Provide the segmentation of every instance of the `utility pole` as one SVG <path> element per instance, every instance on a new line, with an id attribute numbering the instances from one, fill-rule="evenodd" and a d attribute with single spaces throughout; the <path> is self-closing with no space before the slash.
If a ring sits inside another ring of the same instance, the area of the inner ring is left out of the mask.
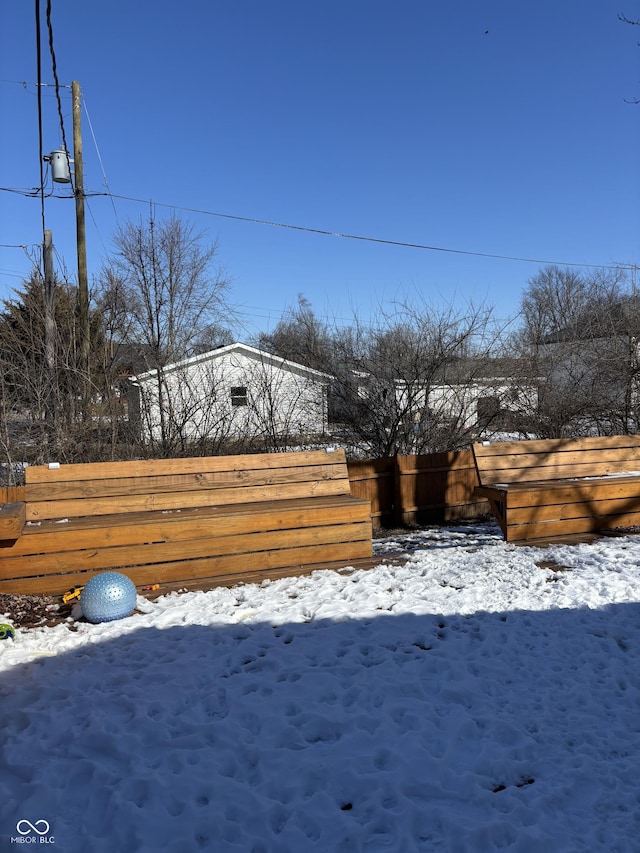
<path id="1" fill-rule="evenodd" d="M 52 230 L 44 230 L 43 257 L 44 279 L 45 348 L 45 356 L 47 368 L 51 376 L 55 368 L 55 336 L 56 332 L 55 313 L 55 284 L 54 280 Z"/>
<path id="2" fill-rule="evenodd" d="M 57 400 L 56 354 L 55 287 L 52 234 L 52 230 L 44 230 L 43 256 L 44 278 L 44 322 L 46 373 L 48 386 L 46 394 L 45 407 L 45 416 L 47 428 L 46 437 L 50 450 L 55 441 L 56 434 Z"/>
<path id="3" fill-rule="evenodd" d="M 72 105 L 75 183 L 74 190 L 76 210 L 77 253 L 78 267 L 78 295 L 80 346 L 80 366 L 83 373 L 83 415 L 86 419 L 90 382 L 90 368 L 89 363 L 90 345 L 89 300 L 86 251 L 86 238 L 84 204 L 84 193 L 82 147 L 81 124 L 81 103 L 80 86 L 77 81 L 72 81 Z"/>

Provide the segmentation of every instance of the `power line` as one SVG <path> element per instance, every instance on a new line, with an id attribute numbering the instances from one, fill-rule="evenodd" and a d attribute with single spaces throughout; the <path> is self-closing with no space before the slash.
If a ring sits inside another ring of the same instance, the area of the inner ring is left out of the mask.
<path id="1" fill-rule="evenodd" d="M 201 215 L 204 215 L 310 233 L 321 235 L 414 249 L 432 251 L 501 260 L 571 267 L 579 267 L 597 269 L 623 269 L 632 270 L 636 269 L 636 265 L 616 264 L 596 264 L 553 260 L 505 255 L 444 247 L 338 232 L 236 215 L 210 211 L 154 201 L 154 205 Z M 148 200 L 114 194 L 112 197 L 127 201 L 148 205 Z M 89 193 L 93 196 L 111 195 L 107 193 Z"/>
<path id="2" fill-rule="evenodd" d="M 291 224 L 256 218 L 212 211 L 163 202 L 153 201 L 153 205 L 195 214 L 215 217 L 320 235 L 406 248 L 467 256 L 527 263 L 596 269 L 627 270 L 635 271 L 639 268 L 633 264 L 599 264 L 570 261 L 553 260 L 476 251 L 353 234 Z M 113 199 L 148 205 L 151 200 L 111 193 L 89 114 L 83 97 L 84 107 L 103 177 L 103 183 L 109 192 L 85 192 L 85 199 L 92 197 L 106 197 L 110 199 L 117 222 L 119 218 Z M 63 142 L 66 151 L 66 146 L 59 94 L 55 58 L 53 51 L 52 34 L 50 29 L 50 46 L 52 54 L 55 84 Z M 0 191 L 12 192 L 26 196 L 40 194 L 42 190 L 28 190 L 0 187 Z M 74 194 L 69 195 L 55 194 L 52 189 L 51 196 L 57 198 L 74 198 Z M 38 82 L 38 92 L 44 84 Z M 50 12 L 50 0 L 48 0 L 48 16 Z"/>
<path id="3" fill-rule="evenodd" d="M 19 279 L 23 281 L 25 280 L 25 275 L 15 272 L 8 270 L 0 269 L 0 274 L 3 276 Z"/>
<path id="4" fill-rule="evenodd" d="M 86 103 L 86 99 L 83 94 L 82 99 L 84 110 L 87 120 L 102 173 L 104 185 L 108 191 L 107 195 L 110 198 L 114 213 L 117 221 L 119 221 L 117 211 L 106 174 L 101 154 L 97 142 L 95 134 Z"/>
<path id="5" fill-rule="evenodd" d="M 44 241 L 45 227 L 44 179 L 43 138 L 43 125 L 41 87 L 40 85 L 42 73 L 41 62 L 41 40 L 40 1 L 36 0 L 35 7 L 36 43 L 37 81 L 38 79 L 37 100 L 38 122 L 38 146 L 39 158 L 40 186 L 38 192 L 41 204 L 41 220 L 43 236 Z"/>
<path id="6" fill-rule="evenodd" d="M 638 271 L 638 265 L 621 263 L 609 264 L 599 264 L 574 261 L 566 261 L 490 253 L 402 241 L 345 233 L 310 227 L 206 210 L 157 201 L 152 201 L 153 205 L 200 215 L 210 216 L 315 234 L 399 247 L 485 258 L 518 262 L 583 268 Z M 149 206 L 150 200 L 106 192 L 85 192 L 85 198 L 96 197 L 107 197 L 111 199 L 118 199 Z M 31 190 L 0 187 L 0 191 L 11 192 L 29 197 L 37 194 L 38 190 Z M 71 194 L 51 194 L 56 198 L 75 198 Z"/>
<path id="7" fill-rule="evenodd" d="M 39 87 L 44 89 L 49 88 L 55 88 L 56 83 L 34 82 L 24 80 L 20 81 L 16 80 L 0 79 L 0 83 L 7 84 L 15 84 L 20 86 L 29 94 L 35 94 L 30 91 L 29 87 L 35 87 L 36 89 Z M 66 85 L 62 84 L 61 88 L 70 88 Z"/>
<path id="8" fill-rule="evenodd" d="M 526 263 L 595 269 L 626 270 L 635 271 L 639 268 L 633 264 L 597 264 L 572 261 L 564 261 L 508 255 L 438 246 L 333 231 L 285 223 L 182 206 L 175 204 L 153 201 L 156 206 L 197 214 L 321 235 L 385 245 L 429 251 Z M 103 183 L 109 192 L 95 192 L 85 193 L 85 198 L 102 196 L 110 199 L 117 221 L 119 218 L 113 199 L 118 199 L 146 205 L 150 203 L 148 199 L 142 199 L 111 193 L 84 97 L 83 104 L 103 176 Z M 47 0 L 47 22 L 49 29 L 49 42 L 61 130 L 64 148 L 67 149 L 59 92 L 60 86 L 57 75 L 51 20 L 51 0 Z M 27 196 L 36 194 L 34 190 L 29 191 L 0 187 L 0 191 L 13 192 Z M 0 80 L 0 82 L 21 84 L 26 89 L 27 83 L 23 81 Z M 54 195 L 52 190 L 51 195 L 56 198 L 73 198 L 75 195 Z M 45 86 L 50 85 L 42 83 L 39 76 L 37 84 L 38 92 Z M 40 1 L 36 0 L 36 9 Z"/>

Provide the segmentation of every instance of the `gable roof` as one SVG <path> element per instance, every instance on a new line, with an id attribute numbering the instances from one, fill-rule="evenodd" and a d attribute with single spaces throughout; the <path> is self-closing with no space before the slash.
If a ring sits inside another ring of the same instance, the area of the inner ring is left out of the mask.
<path id="1" fill-rule="evenodd" d="M 513 357 L 467 356 L 453 356 L 437 366 L 427 378 L 415 377 L 409 380 L 398 378 L 392 380 L 397 387 L 423 381 L 428 385 L 452 385 L 472 383 L 478 383 L 503 382 L 518 379 L 525 381 L 538 381 L 539 377 L 529 359 Z M 362 371 L 352 371 L 352 375 L 358 380 L 365 380 L 373 377 L 373 374 Z"/>
<path id="2" fill-rule="evenodd" d="M 517 357 L 491 356 L 470 356 L 468 357 L 454 357 L 444 362 L 435 373 L 434 382 L 440 381 L 465 383 L 470 381 L 485 382 L 500 380 L 513 380 L 517 378 L 533 380 L 536 375 L 530 360 Z"/>
<path id="3" fill-rule="evenodd" d="M 163 374 L 170 373 L 203 363 L 212 362 L 231 354 L 236 353 L 262 364 L 266 364 L 308 377 L 310 379 L 320 383 L 327 383 L 332 380 L 333 376 L 280 357 L 259 349 L 238 342 L 183 359 L 163 367 Z M 146 381 L 157 375 L 158 369 L 152 369 L 131 377 L 130 381 L 135 384 Z"/>

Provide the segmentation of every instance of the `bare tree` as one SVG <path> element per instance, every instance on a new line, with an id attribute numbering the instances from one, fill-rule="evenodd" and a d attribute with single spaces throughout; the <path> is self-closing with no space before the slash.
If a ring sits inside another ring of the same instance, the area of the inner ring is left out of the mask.
<path id="1" fill-rule="evenodd" d="M 628 432 L 637 423 L 633 409 L 637 395 L 634 390 L 638 383 L 637 337 L 640 332 L 638 298 L 630 289 L 623 270 L 596 270 L 586 275 L 556 267 L 546 267 L 530 280 L 522 301 L 523 325 L 512 344 L 533 364 L 532 371 L 541 379 L 537 410 L 531 413 L 530 430 L 541 438 L 596 433 Z"/>
<path id="2" fill-rule="evenodd" d="M 624 23 L 633 26 L 640 26 L 640 18 L 634 19 L 629 18 L 622 13 L 618 13 L 618 19 Z M 636 104 L 640 104 L 640 98 L 634 97 L 635 98 L 625 99 L 628 103 Z M 637 42 L 638 46 L 640 46 L 640 42 Z"/>
<path id="3" fill-rule="evenodd" d="M 222 452 L 234 433 L 235 413 L 229 406 L 219 404 L 224 397 L 224 378 L 216 365 L 205 363 L 194 366 L 182 363 L 163 371 L 163 382 L 161 387 L 154 370 L 133 378 L 130 410 L 137 413 L 138 421 L 137 425 L 144 452 L 153 457 L 171 457 L 197 454 L 204 455 L 214 455 Z M 160 386 L 164 392 L 161 397 L 158 392 Z"/>
<path id="4" fill-rule="evenodd" d="M 259 335 L 258 345 L 262 349 L 311 368 L 324 371 L 332 357 L 334 333 L 327 324 L 319 319 L 308 300 L 302 294 L 298 294 L 297 306 L 286 311 L 283 317 L 272 332 Z"/>
<path id="5" fill-rule="evenodd" d="M 476 426 L 476 410 L 461 404 L 462 388 L 470 389 L 481 368 L 482 358 L 488 355 L 496 337 L 489 333 L 492 311 L 482 308 L 459 312 L 449 309 L 439 313 L 425 305 L 415 307 L 404 305 L 391 316 L 380 316 L 380 326 L 364 327 L 357 324 L 336 338 L 334 372 L 339 377 L 333 392 L 341 398 L 337 409 L 341 411 L 343 424 L 362 454 L 373 456 L 388 456 L 456 449 L 469 443 L 471 431 Z"/>
<path id="6" fill-rule="evenodd" d="M 175 446 L 175 414 L 165 374 L 166 367 L 202 349 L 203 341 L 210 343 L 212 329 L 220 330 L 227 328 L 231 311 L 227 303 L 228 280 L 215 262 L 218 251 L 218 244 L 203 245 L 203 235 L 190 224 L 175 216 L 157 222 L 152 214 L 147 222 L 128 223 L 117 232 L 115 242 L 118 253 L 109 268 L 104 270 L 98 284 L 98 297 L 109 318 L 108 322 L 114 361 L 118 361 L 118 348 L 134 345 L 147 370 L 153 371 L 160 422 L 160 444 L 168 454 Z"/>
<path id="7" fill-rule="evenodd" d="M 589 312 L 595 293 L 587 279 L 575 270 L 549 265 L 542 269 L 534 276 L 529 279 L 521 301 L 521 312 L 523 320 L 522 334 L 531 345 L 546 343 L 550 337 L 566 331 L 575 332 Z"/>
<path id="8" fill-rule="evenodd" d="M 242 379 L 246 387 L 251 389 L 247 422 L 247 438 L 266 452 L 289 450 L 302 444 L 326 441 L 325 429 L 327 422 L 327 388 L 331 378 L 318 372 L 312 377 L 305 371 L 300 371 L 291 364 L 284 371 L 278 361 L 265 357 L 255 363 Z"/>
<path id="9" fill-rule="evenodd" d="M 214 261 L 218 252 L 218 244 L 202 245 L 203 234 L 195 231 L 194 226 L 174 216 L 158 222 L 151 216 L 147 223 L 128 223 L 118 231 L 115 241 L 118 254 L 112 264 L 113 273 L 120 278 L 125 310 L 125 335 L 147 347 L 148 367 L 155 369 L 190 355 L 197 340 L 212 323 L 229 316 L 229 307 L 226 301 L 228 282 L 219 268 L 214 268 Z"/>

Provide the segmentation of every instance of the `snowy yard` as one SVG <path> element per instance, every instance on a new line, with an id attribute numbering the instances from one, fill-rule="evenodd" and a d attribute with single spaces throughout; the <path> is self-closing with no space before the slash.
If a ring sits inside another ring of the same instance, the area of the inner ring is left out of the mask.
<path id="1" fill-rule="evenodd" d="M 434 529 L 376 543 L 378 551 L 409 550 L 408 564 L 353 573 L 320 572 L 305 578 L 139 601 L 143 613 L 100 626 L 82 622 L 25 630 L 0 644 L 0 731 L 3 738 L 0 810 L 0 837 L 4 851 L 53 841 L 59 853 L 192 853 L 303 853 L 519 851 L 523 853 L 630 853 L 640 850 L 640 538 L 608 538 L 591 545 L 557 546 L 543 550 L 504 544 L 493 525 Z"/>

